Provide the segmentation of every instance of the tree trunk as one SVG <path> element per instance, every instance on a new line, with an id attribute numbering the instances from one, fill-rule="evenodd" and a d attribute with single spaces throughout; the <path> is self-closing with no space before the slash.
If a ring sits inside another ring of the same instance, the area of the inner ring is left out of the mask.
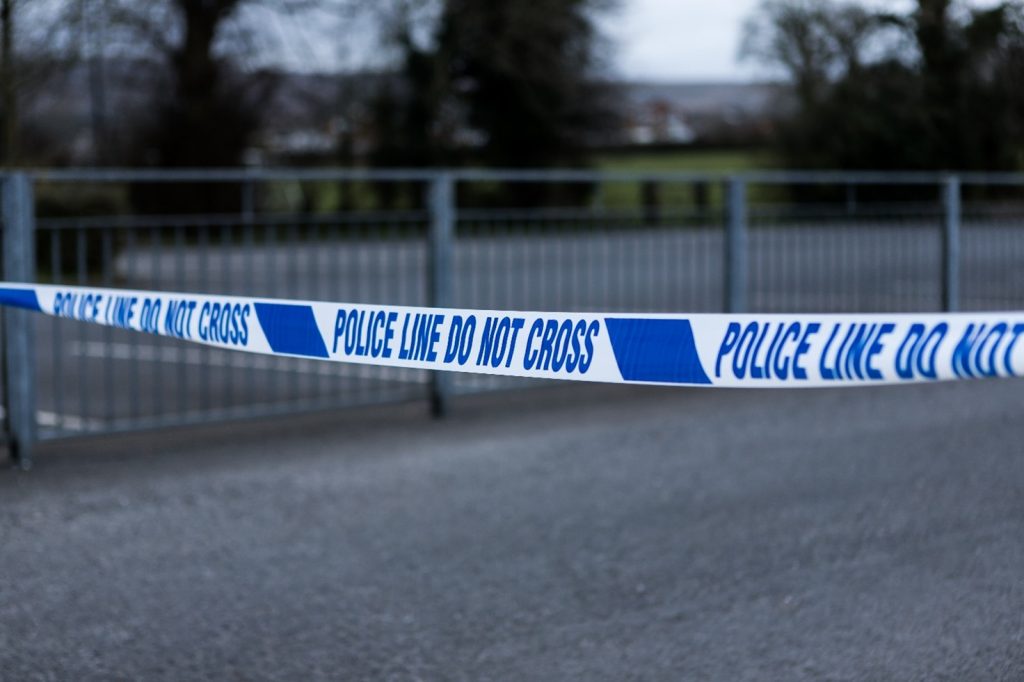
<path id="1" fill-rule="evenodd" d="M 15 162 L 16 154 L 16 96 L 14 80 L 15 76 L 13 61 L 14 56 L 13 41 L 13 8 L 14 0 L 0 0 L 0 58 L 0 111 L 2 130 L 0 134 L 0 165 L 9 166 Z"/>

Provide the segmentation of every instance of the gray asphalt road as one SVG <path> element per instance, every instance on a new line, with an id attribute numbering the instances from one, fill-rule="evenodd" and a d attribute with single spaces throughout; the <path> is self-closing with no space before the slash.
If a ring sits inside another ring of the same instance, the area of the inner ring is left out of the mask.
<path id="1" fill-rule="evenodd" d="M 422 405 L 295 420 L 47 445 L 31 474 L 0 474 L 0 677 L 6 679 L 677 680 L 1024 680 L 1024 382 L 994 381 L 928 386 L 772 393 L 571 387 L 462 400 L 450 422 L 430 423 Z"/>
<path id="2" fill-rule="evenodd" d="M 538 310 L 719 311 L 722 305 L 724 234 L 720 225 L 671 229 L 643 228 L 565 231 L 517 223 L 497 226 L 494 235 L 462 237 L 455 244 L 452 277 L 455 306 Z M 769 224 L 752 226 L 749 241 L 751 306 L 756 310 L 814 311 L 929 310 L 940 306 L 941 245 L 938 219 L 876 218 L 854 221 L 828 216 L 818 225 Z M 114 266 L 119 284 L 142 288 L 413 305 L 426 305 L 427 249 L 423 240 L 370 238 L 346 241 L 298 241 L 246 248 L 212 239 L 206 250 L 190 245 L 175 251 L 142 243 L 122 251 Z M 964 226 L 962 258 L 965 308 L 990 308 L 1024 303 L 1020 290 L 1024 252 L 1020 218 L 968 223 Z"/>
<path id="3" fill-rule="evenodd" d="M 722 306 L 724 232 L 719 225 L 674 230 L 641 228 L 589 232 L 545 231 L 541 225 L 513 225 L 491 235 L 463 237 L 456 241 L 451 274 L 454 306 L 538 310 L 664 311 L 718 312 Z M 940 305 L 941 247 L 938 220 L 881 219 L 838 223 L 833 217 L 820 227 L 784 225 L 751 228 L 749 242 L 750 304 L 755 311 L 835 312 L 934 310 Z M 426 305 L 427 251 L 424 241 L 402 240 L 301 241 L 263 246 L 220 245 L 212 238 L 213 246 L 154 249 L 144 243 L 122 251 L 114 266 L 120 285 L 155 289 L 411 305 Z M 964 227 L 962 256 L 965 308 L 991 308 L 1024 302 L 1019 290 L 1024 243 L 1019 234 L 1021 222 L 1010 220 L 1000 223 L 971 223 Z"/>

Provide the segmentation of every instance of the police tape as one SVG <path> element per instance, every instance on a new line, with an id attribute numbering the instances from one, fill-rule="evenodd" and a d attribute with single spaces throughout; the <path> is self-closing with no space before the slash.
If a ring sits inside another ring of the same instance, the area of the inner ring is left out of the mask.
<path id="1" fill-rule="evenodd" d="M 525 377 L 616 383 L 741 387 L 799 387 L 878 384 L 1024 375 L 1024 313 L 779 315 L 566 313 L 452 309 L 301 301 L 70 286 L 34 285 L 0 282 L 0 303 L 59 317 L 186 340 L 216 347 L 262 354 L 385 366 Z"/>

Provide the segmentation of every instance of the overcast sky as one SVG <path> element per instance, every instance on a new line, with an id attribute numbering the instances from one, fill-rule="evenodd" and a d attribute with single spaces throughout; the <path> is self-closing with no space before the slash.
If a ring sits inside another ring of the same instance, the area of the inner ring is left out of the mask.
<path id="1" fill-rule="evenodd" d="M 609 61 L 613 74 L 630 80 L 747 81 L 774 75 L 756 64 L 736 60 L 745 21 L 756 9 L 762 0 L 619 0 L 619 6 L 599 19 L 601 27 L 614 46 Z M 327 15 L 303 15 L 299 21 L 286 26 L 261 3 L 245 5 L 251 12 L 266 12 L 265 16 L 254 23 L 264 22 L 279 32 L 277 56 L 270 60 L 294 69 L 327 71 L 340 68 L 353 70 L 380 65 L 387 57 L 374 43 L 372 26 L 368 24 L 347 41 L 336 41 L 339 30 L 353 32 L 353 24 L 337 24 Z M 910 10 L 917 0 L 862 0 L 864 6 L 882 7 L 902 13 Z M 1002 0 L 965 0 L 970 7 L 987 7 L 997 4 Z M 275 51 L 268 47 L 267 55 Z"/>
<path id="2" fill-rule="evenodd" d="M 677 80 L 682 79 L 733 80 L 750 78 L 754 73 L 753 66 L 737 64 L 736 57 L 743 21 L 757 5 L 760 0 L 623 0 L 622 4 L 605 23 L 607 31 L 618 47 L 616 69 L 621 75 L 632 78 Z"/>
<path id="3" fill-rule="evenodd" d="M 744 21 L 757 7 L 761 0 L 620 0 L 620 7 L 604 21 L 606 31 L 619 47 L 613 62 L 619 75 L 635 79 L 678 80 L 748 80 L 764 74 L 752 63 L 739 64 L 736 59 Z M 906 10 L 913 0 L 867 0 L 864 4 L 871 6 L 884 6 L 896 10 Z M 967 0 L 970 6 L 983 7 L 995 5 L 1000 0 Z"/>

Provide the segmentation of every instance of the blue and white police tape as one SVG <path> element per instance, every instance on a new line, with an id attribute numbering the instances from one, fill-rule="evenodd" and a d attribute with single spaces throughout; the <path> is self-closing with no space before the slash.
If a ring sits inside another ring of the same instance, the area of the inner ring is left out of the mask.
<path id="1" fill-rule="evenodd" d="M 257 353 L 363 364 L 539 378 L 621 383 L 739 387 L 799 387 L 876 384 L 1024 375 L 1024 313 L 771 315 L 559 313 L 429 308 L 282 300 L 101 288 L 0 283 L 0 303 L 63 318 L 166 336 L 223 348 Z"/>

